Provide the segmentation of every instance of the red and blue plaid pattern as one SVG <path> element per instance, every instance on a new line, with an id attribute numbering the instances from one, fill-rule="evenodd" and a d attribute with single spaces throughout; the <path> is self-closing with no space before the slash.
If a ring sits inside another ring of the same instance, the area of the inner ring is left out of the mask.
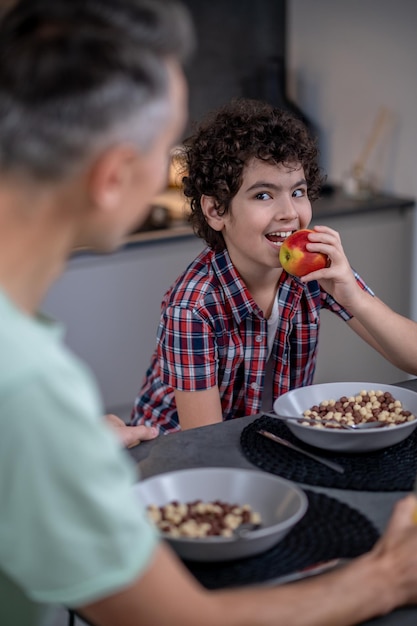
<path id="1" fill-rule="evenodd" d="M 164 296 L 157 338 L 157 346 L 132 412 L 132 424 L 158 425 L 162 433 L 179 430 L 178 418 L 174 398 L 174 389 L 185 391 L 200 391 L 219 385 L 224 420 L 260 412 L 267 356 L 267 322 L 233 265 L 226 250 L 216 253 L 207 247 L 191 264 Z M 346 321 L 352 316 L 314 281 L 305 284 L 283 271 L 278 285 L 279 312 L 280 316 L 271 357 L 275 362 L 273 389 L 274 399 L 288 390 L 312 384 L 316 364 L 321 308 L 329 309 Z M 355 278 L 363 290 L 373 293 L 355 271 Z"/>

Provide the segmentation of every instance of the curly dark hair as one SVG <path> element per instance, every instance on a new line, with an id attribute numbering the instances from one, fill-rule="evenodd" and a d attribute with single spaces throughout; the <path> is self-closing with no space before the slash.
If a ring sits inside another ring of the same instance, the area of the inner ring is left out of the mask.
<path id="1" fill-rule="evenodd" d="M 227 214 L 230 209 L 231 202 L 242 184 L 242 173 L 245 166 L 253 157 L 271 163 L 291 165 L 298 162 L 303 167 L 308 187 L 308 196 L 311 201 L 317 199 L 324 179 L 318 164 L 318 153 L 316 142 L 310 135 L 304 124 L 290 113 L 258 100 L 239 98 L 232 101 L 206 117 L 197 128 L 196 132 L 184 142 L 183 158 L 184 170 L 188 173 L 183 179 L 185 195 L 191 199 L 191 210 L 189 220 L 197 236 L 203 239 L 213 250 L 222 250 L 225 246 L 223 235 L 209 226 L 203 213 L 200 200 L 203 194 L 214 197 L 219 215 Z"/>

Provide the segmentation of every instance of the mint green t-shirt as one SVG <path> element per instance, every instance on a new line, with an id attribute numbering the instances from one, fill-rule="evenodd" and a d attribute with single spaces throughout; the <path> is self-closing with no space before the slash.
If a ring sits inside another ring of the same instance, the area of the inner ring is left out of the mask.
<path id="1" fill-rule="evenodd" d="M 157 541 L 156 533 L 132 494 L 131 485 L 137 478 L 134 467 L 114 435 L 104 423 L 103 412 L 95 384 L 87 368 L 64 347 L 61 327 L 23 314 L 0 291 L 0 626 L 34 626 L 48 624 L 49 614 L 48 605 L 80 606 L 115 592 L 132 582 L 148 565 Z"/>

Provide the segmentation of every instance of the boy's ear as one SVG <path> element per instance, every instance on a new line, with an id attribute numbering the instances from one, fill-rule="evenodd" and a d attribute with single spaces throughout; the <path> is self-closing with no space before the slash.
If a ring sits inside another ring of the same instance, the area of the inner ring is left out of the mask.
<path id="1" fill-rule="evenodd" d="M 109 211 L 117 209 L 121 204 L 135 174 L 135 166 L 138 156 L 137 152 L 131 147 L 127 145 L 117 145 L 106 150 L 97 157 L 90 168 L 88 182 L 90 197 L 94 206 Z"/>
<path id="2" fill-rule="evenodd" d="M 224 221 L 223 216 L 219 215 L 216 204 L 215 200 L 212 196 L 202 195 L 200 201 L 203 213 L 209 226 L 217 231 L 221 231 L 224 225 Z"/>

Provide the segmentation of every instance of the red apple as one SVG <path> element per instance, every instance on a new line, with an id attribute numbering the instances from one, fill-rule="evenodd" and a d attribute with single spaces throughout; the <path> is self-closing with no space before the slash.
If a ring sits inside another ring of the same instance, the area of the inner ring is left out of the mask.
<path id="1" fill-rule="evenodd" d="M 306 244 L 309 243 L 308 234 L 314 231 L 310 229 L 301 229 L 293 233 L 284 240 L 281 246 L 279 254 L 279 258 L 281 265 L 288 273 L 298 277 L 303 276 L 317 270 L 324 268 L 328 265 L 328 258 L 326 254 L 315 252 L 311 252 L 306 249 Z"/>

